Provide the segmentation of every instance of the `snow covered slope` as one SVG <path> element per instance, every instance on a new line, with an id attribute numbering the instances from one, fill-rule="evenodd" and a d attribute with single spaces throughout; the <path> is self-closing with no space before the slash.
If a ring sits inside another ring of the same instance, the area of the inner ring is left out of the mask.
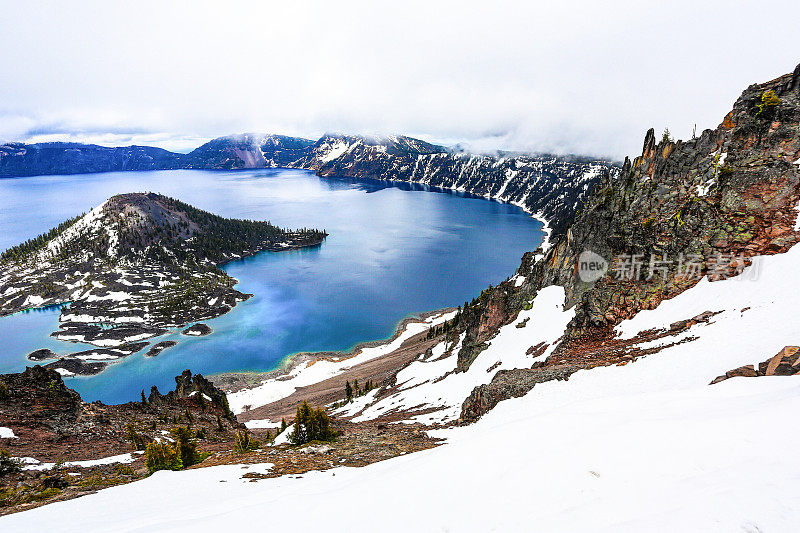
<path id="1" fill-rule="evenodd" d="M 348 135 L 324 135 L 302 157 L 292 162 L 283 161 L 282 165 L 315 170 L 319 175 L 403 181 L 469 193 L 519 206 L 549 223 L 551 228 L 558 232 L 564 229 L 593 188 L 607 172 L 616 177 L 620 169 L 608 161 L 545 155 L 500 155 L 494 156 L 466 153 L 430 144 L 420 140 L 402 136 L 379 138 Z M 274 160 L 273 147 L 269 145 L 264 148 L 264 158 Z"/>
<path id="2" fill-rule="evenodd" d="M 174 531 L 225 530 L 248 527 L 268 516 L 270 528 L 348 530 L 355 515 L 360 523 L 377 524 L 386 531 L 793 531 L 800 520 L 800 456 L 780 448 L 800 435 L 793 421 L 800 406 L 800 377 L 734 378 L 712 386 L 707 384 L 716 376 L 735 366 L 761 361 L 800 338 L 800 323 L 779 319 L 794 310 L 800 294 L 800 246 L 787 253 L 764 258 L 738 278 L 700 284 L 658 307 L 619 324 L 624 337 L 708 310 L 723 312 L 683 333 L 697 339 L 673 345 L 624 366 L 601 367 L 574 373 L 569 380 L 541 383 L 525 396 L 503 402 L 473 425 L 436 431 L 449 440 L 441 447 L 357 469 L 341 468 L 294 478 L 265 479 L 252 484 L 238 478 L 252 467 L 219 467 L 177 472 L 160 472 L 143 481 L 0 519 L 2 531 Z M 532 311 L 546 330 L 559 328 L 565 313 L 555 305 L 556 290 L 550 290 Z M 499 342 L 515 325 L 504 326 L 495 342 Z M 170 505 L 163 505 L 165 493 L 170 495 Z"/>
<path id="3" fill-rule="evenodd" d="M 239 414 L 250 408 L 264 405 L 289 396 L 300 388 L 319 382 L 342 373 L 349 368 L 384 355 L 400 347 L 407 339 L 447 320 L 451 319 L 454 313 L 446 313 L 439 315 L 434 315 L 419 321 L 412 321 L 405 326 L 402 332 L 389 342 L 378 346 L 359 349 L 353 356 L 335 360 L 327 359 L 306 361 L 292 368 L 287 375 L 278 375 L 266 380 L 256 387 L 245 389 L 228 395 L 229 404 L 234 414 Z"/>
<path id="4" fill-rule="evenodd" d="M 513 323 L 502 328 L 486 350 L 482 352 L 466 372 L 454 372 L 460 341 L 454 346 L 448 346 L 446 340 L 434 347 L 428 359 L 424 355 L 399 372 L 397 376 L 398 390 L 369 404 L 364 403 L 361 410 L 353 406 L 346 406 L 344 411 L 335 414 L 359 415 L 353 421 L 370 420 L 396 411 L 409 412 L 436 409 L 432 412 L 409 417 L 408 421 L 418 421 L 426 424 L 456 422 L 460 416 L 462 403 L 476 386 L 490 382 L 495 371 L 519 368 L 528 368 L 537 360 L 542 360 L 551 353 L 557 339 L 562 335 L 567 324 L 574 314 L 574 310 L 563 310 L 564 292 L 562 287 L 552 286 L 540 291 L 529 310 L 523 310 Z M 526 353 L 529 346 L 546 343 L 549 347 L 539 353 Z M 517 327 L 524 324 L 525 328 Z"/>

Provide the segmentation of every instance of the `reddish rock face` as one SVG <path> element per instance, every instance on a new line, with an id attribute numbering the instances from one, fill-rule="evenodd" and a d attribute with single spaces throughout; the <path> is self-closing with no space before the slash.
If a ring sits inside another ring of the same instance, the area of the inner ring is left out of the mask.
<path id="1" fill-rule="evenodd" d="M 531 286 L 519 289 L 531 293 L 548 284 L 560 284 L 567 289 L 568 305 L 577 305 L 576 317 L 567 334 L 572 338 L 587 334 L 593 329 L 608 328 L 644 309 L 649 309 L 691 287 L 698 279 L 682 279 L 673 263 L 664 275 L 635 281 L 614 279 L 613 273 L 593 283 L 585 283 L 576 277 L 574 266 L 580 254 L 588 249 L 610 261 L 622 255 L 641 254 L 645 266 L 651 257 L 673 259 L 693 255 L 699 257 L 701 276 L 719 272 L 718 256 L 750 256 L 785 252 L 800 239 L 794 227 L 800 193 L 800 106 L 800 65 L 793 73 L 746 89 L 717 129 L 704 131 L 699 137 L 687 141 L 657 140 L 653 130 L 647 132 L 640 157 L 625 162 L 620 177 L 604 179 L 583 207 L 570 228 L 537 263 L 520 267 Z M 726 275 L 734 275 L 742 266 L 732 261 Z M 764 105 L 764 94 L 775 93 L 772 105 Z"/>
<path id="2" fill-rule="evenodd" d="M 591 194 L 567 230 L 556 237 L 550 250 L 525 255 L 517 274 L 526 278 L 522 285 L 506 282 L 483 293 L 460 326 L 465 334 L 458 369 L 466 369 L 499 327 L 510 322 L 541 288 L 554 284 L 565 287 L 567 307 L 575 306 L 575 315 L 562 340 L 544 365 L 575 364 L 584 367 L 615 363 L 615 353 L 596 349 L 598 343 L 613 342 L 613 326 L 645 309 L 650 309 L 694 286 L 701 278 L 720 279 L 740 274 L 753 256 L 783 253 L 800 241 L 800 233 L 794 229 L 800 195 L 800 65 L 791 74 L 746 88 L 719 126 L 687 141 L 674 141 L 665 136 L 658 141 L 653 129 L 647 132 L 640 157 L 625 162 L 619 176 L 606 176 Z M 527 377 L 509 388 L 507 375 L 502 382 L 477 389 L 464 407 L 465 419 L 473 419 L 508 394 L 516 394 L 538 378 Z M 738 376 L 795 374 L 796 355 L 783 354 L 761 368 L 741 367 L 715 380 Z M 580 255 L 588 250 L 610 262 L 609 273 L 597 281 L 583 282 L 575 269 Z M 619 257 L 640 256 L 645 274 L 628 280 L 618 275 Z M 677 258 L 693 257 L 697 267 L 692 276 L 680 271 Z M 648 277 L 646 270 L 650 260 L 671 260 L 664 270 Z M 691 326 L 693 319 L 673 325 L 676 332 Z M 530 374 L 530 368 L 518 372 Z"/>

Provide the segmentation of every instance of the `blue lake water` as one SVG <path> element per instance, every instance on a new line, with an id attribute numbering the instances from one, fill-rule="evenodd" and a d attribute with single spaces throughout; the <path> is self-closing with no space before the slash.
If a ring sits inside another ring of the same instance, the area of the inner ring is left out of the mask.
<path id="1" fill-rule="evenodd" d="M 153 171 L 0 179 L 0 250 L 15 245 L 97 205 L 116 193 L 150 191 L 166 194 L 222 216 L 267 220 L 284 227 L 313 227 L 326 229 L 330 235 L 320 247 L 279 253 L 265 253 L 229 264 L 224 268 L 239 281 L 238 290 L 256 295 L 224 316 L 206 322 L 215 330 L 209 337 L 189 338 L 175 333 L 157 340 L 175 339 L 180 343 L 151 359 L 135 353 L 96 376 L 70 378 L 65 381 L 88 401 L 121 402 L 138 399 L 140 391 L 156 384 L 163 392 L 174 387 L 174 377 L 187 368 L 197 373 L 275 369 L 286 356 L 301 351 L 344 350 L 359 342 L 390 337 L 399 321 L 412 314 L 460 304 L 515 272 L 523 252 L 534 249 L 542 242 L 541 224 L 515 207 L 462 195 L 428 191 L 424 187 L 382 182 L 321 178 L 307 171 L 276 169 L 245 171 Z M 35 349 L 47 347 L 62 355 L 89 347 L 54 340 L 48 335 L 58 327 L 58 307 L 0 318 L 0 372 L 17 372 L 32 364 L 24 356 Z"/>

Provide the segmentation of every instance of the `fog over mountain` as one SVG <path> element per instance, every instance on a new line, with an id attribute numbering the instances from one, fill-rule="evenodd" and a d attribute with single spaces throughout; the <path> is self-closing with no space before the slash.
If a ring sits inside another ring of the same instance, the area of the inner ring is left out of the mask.
<path id="1" fill-rule="evenodd" d="M 268 3 L 264 2 L 138 2 L 136 7 L 108 2 L 69 4 L 0 1 L 0 141 L 68 140 L 109 145 L 144 144 L 185 152 L 219 135 L 248 131 L 274 132 L 314 139 L 328 131 L 364 134 L 402 133 L 446 144 L 465 143 L 474 150 L 501 149 L 591 154 L 619 159 L 640 150 L 642 130 L 669 127 L 675 137 L 689 138 L 696 122 L 698 131 L 714 127 L 745 84 L 779 76 L 797 62 L 796 24 L 800 17 L 800 5 L 772 2 L 679 1 L 659 6 L 638 2 L 405 2 L 401 3 L 343 2 Z"/>

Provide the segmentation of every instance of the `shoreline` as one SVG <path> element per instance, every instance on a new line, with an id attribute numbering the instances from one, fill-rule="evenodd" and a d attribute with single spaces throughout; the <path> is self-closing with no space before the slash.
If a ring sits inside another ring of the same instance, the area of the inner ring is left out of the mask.
<path id="1" fill-rule="evenodd" d="M 276 368 L 268 371 L 254 371 L 220 372 L 204 376 L 221 389 L 228 395 L 257 387 L 269 379 L 277 380 L 290 374 L 296 369 L 305 363 L 315 363 L 319 361 L 328 361 L 334 363 L 341 363 L 356 356 L 364 350 L 390 344 L 399 338 L 405 331 L 409 324 L 425 322 L 429 318 L 453 312 L 457 309 L 453 307 L 447 307 L 406 316 L 398 322 L 392 335 L 386 338 L 359 342 L 347 350 L 308 352 L 298 352 L 288 355 L 282 359 Z"/>
<path id="2" fill-rule="evenodd" d="M 385 339 L 359 342 L 348 350 L 311 352 L 299 352 L 285 356 L 274 370 L 265 371 L 219 372 L 205 376 L 227 394 L 233 394 L 244 390 L 256 388 L 269 379 L 278 379 L 289 374 L 303 363 L 325 360 L 333 362 L 340 362 L 357 355 L 361 350 L 389 344 L 402 334 L 409 323 L 423 321 L 428 317 L 445 314 L 453 311 L 457 308 L 449 307 L 423 312 L 408 316 L 399 321 L 393 334 Z M 480 195 L 453 187 L 433 186 L 414 181 L 392 180 L 373 178 L 338 176 L 323 176 L 312 170 L 293 167 L 272 167 L 294 170 L 308 170 L 318 177 L 323 178 L 386 183 L 393 187 L 398 184 L 422 186 L 430 192 L 449 194 L 465 193 L 472 198 L 514 206 L 530 217 L 542 224 L 541 230 L 543 238 L 539 246 L 545 252 L 551 245 L 552 229 L 548 220 L 540 213 L 534 213 L 522 203 L 502 198 Z"/>

